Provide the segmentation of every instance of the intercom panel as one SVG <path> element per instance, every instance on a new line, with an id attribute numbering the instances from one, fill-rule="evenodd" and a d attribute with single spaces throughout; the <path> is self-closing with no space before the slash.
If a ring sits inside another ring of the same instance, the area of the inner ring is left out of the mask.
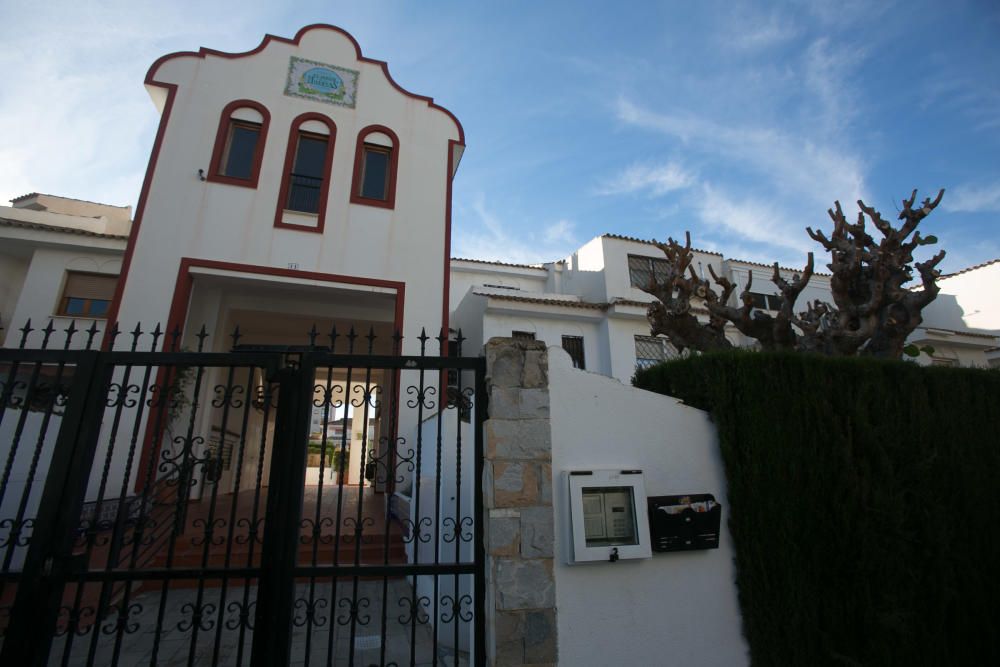
<path id="1" fill-rule="evenodd" d="M 565 475 L 569 495 L 572 541 L 572 548 L 567 555 L 567 562 L 612 561 L 651 557 L 647 509 L 642 472 L 638 470 L 568 470 Z"/>

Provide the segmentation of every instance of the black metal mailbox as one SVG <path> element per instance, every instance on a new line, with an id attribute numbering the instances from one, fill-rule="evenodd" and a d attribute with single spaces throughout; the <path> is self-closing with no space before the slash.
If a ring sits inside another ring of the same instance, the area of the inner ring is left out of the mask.
<path id="1" fill-rule="evenodd" d="M 653 496 L 647 498 L 652 547 L 653 551 L 662 552 L 718 548 L 721 522 L 721 506 L 711 494 L 689 494 L 685 495 Z"/>

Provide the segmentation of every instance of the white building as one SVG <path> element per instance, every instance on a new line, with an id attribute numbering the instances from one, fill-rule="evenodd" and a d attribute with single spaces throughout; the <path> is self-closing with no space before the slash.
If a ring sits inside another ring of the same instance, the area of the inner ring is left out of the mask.
<path id="1" fill-rule="evenodd" d="M 268 37 L 256 49 L 237 55 L 208 50 L 166 55 L 151 66 L 145 83 L 162 116 L 124 260 L 123 278 L 109 315 L 122 321 L 165 322 L 185 328 L 187 345 L 196 344 L 189 336 L 205 323 L 216 350 L 226 346 L 226 335 L 239 323 L 245 344 L 302 343 L 313 322 L 325 333 L 334 325 L 373 328 L 387 346 L 393 330 L 411 326 L 446 327 L 451 183 L 465 144 L 462 127 L 454 116 L 427 97 L 406 92 L 392 80 L 385 63 L 365 58 L 351 35 L 331 26 L 308 26 L 291 39 Z"/>
<path id="2" fill-rule="evenodd" d="M 463 331 L 465 356 L 476 356 L 492 337 L 529 337 L 566 350 L 577 367 L 628 383 L 637 366 L 650 365 L 676 354 L 665 338 L 650 336 L 646 312 L 652 297 L 640 289 L 666 260 L 653 242 L 612 234 L 596 237 L 564 259 L 535 266 L 450 258 L 452 182 L 464 149 L 464 131 L 456 118 L 430 98 L 408 92 L 393 81 L 385 63 L 364 57 L 354 38 L 336 27 L 320 25 L 305 27 L 290 39 L 269 36 L 249 53 L 232 54 L 206 49 L 163 56 L 151 66 L 145 82 L 161 118 L 133 221 L 130 209 L 33 193 L 0 208 L 0 323 L 5 347 L 20 345 L 22 324 L 30 319 L 38 346 L 38 329 L 97 326 L 94 335 L 77 334 L 75 348 L 98 339 L 107 322 L 118 321 L 127 332 L 138 322 L 148 333 L 157 323 L 182 332 L 178 346 L 222 353 L 237 345 L 282 348 L 310 343 L 309 330 L 315 327 L 324 346 L 331 330 L 376 334 L 371 353 L 420 353 L 419 332 Z M 462 419 L 437 425 L 411 398 L 399 401 L 394 371 L 378 368 L 362 383 L 339 369 L 320 372 L 314 380 L 347 396 L 360 384 L 397 392 L 398 413 L 388 425 L 367 395 L 348 416 L 314 402 L 310 425 L 319 442 L 339 439 L 349 455 L 349 481 L 361 485 L 363 448 L 383 449 L 401 433 L 411 442 L 437 442 L 411 455 L 419 464 L 394 486 L 378 480 L 367 493 L 394 490 L 412 529 L 421 525 L 428 507 L 438 506 L 437 517 L 453 517 L 453 535 L 460 535 L 473 505 L 472 457 L 457 458 L 461 443 L 471 446 L 473 424 Z M 1000 363 L 1000 307 L 995 296 L 1000 260 L 947 276 L 913 341 L 936 350 L 921 362 L 979 365 Z M 238 480 L 269 475 L 270 458 L 251 446 L 241 464 L 230 468 L 236 443 L 265 443 L 274 422 L 249 408 L 240 433 L 234 432 L 225 407 L 192 411 L 187 441 L 214 448 L 223 467 L 201 477 L 191 496 L 217 481 L 217 488 L 241 490 Z M 741 291 L 752 275 L 755 298 L 762 309 L 773 309 L 772 267 L 695 250 L 694 270 L 727 277 Z M 560 454 L 576 450 L 599 464 L 614 429 L 602 422 L 609 433 L 584 449 L 574 436 L 555 443 Z M 473 547 L 440 531 L 433 542 L 412 542 L 424 564 L 445 542 L 456 558 Z M 553 366 L 567 388 L 608 387 L 612 380 L 591 376 L 574 387 L 564 360 Z M 831 301 L 827 277 L 816 273 L 801 301 Z M 634 389 L 618 387 L 614 413 L 641 409 Z M 156 437 L 143 439 L 141 408 L 132 427 L 143 456 L 151 456 Z M 233 386 L 222 368 L 208 366 L 203 383 L 209 387 Z M 565 411 L 555 417 L 584 434 L 598 431 Z M 443 584 L 440 592 L 454 600 L 471 593 L 466 583 Z M 700 434 L 709 433 L 706 419 L 673 405 Z M 125 491 L 134 469 L 123 466 L 110 481 Z M 253 368 L 240 386 L 263 386 L 263 372 Z M 585 392 L 560 404 L 577 406 L 597 397 Z M 307 463 L 307 485 L 319 482 L 319 467 Z M 710 459 L 698 461 L 699 479 L 710 479 Z M 431 575 L 422 575 L 417 592 L 425 594 Z M 467 637 L 452 641 L 455 649 L 469 650 Z M 454 453 L 442 453 L 440 440 L 455 443 Z M 735 629 L 735 596 L 726 613 Z M 403 333 L 402 348 L 395 349 L 393 332 Z M 731 581 L 713 576 L 714 586 L 729 587 Z M 733 343 L 749 343 L 732 329 Z M 354 351 L 369 351 L 363 337 Z M 653 421 L 645 430 L 663 432 Z M 239 326 L 238 343 L 228 336 Z"/>
<path id="3" fill-rule="evenodd" d="M 453 259 L 451 285 L 452 327 L 461 327 L 472 342 L 486 341 L 495 336 L 529 337 L 566 349 L 579 367 L 628 382 L 637 366 L 648 366 L 677 354 L 664 337 L 651 338 L 645 310 L 653 298 L 636 286 L 645 284 L 656 263 L 667 261 L 653 242 L 607 233 L 592 240 L 564 260 L 536 265 L 521 265 L 465 259 Z M 941 277 L 941 294 L 923 313 L 924 321 L 910 339 L 919 346 L 929 345 L 934 351 L 916 358 L 920 364 L 979 366 L 1000 365 L 1000 295 L 995 287 L 1000 283 L 1000 259 Z M 718 253 L 696 250 L 693 265 L 700 275 L 708 276 L 709 267 L 738 286 L 732 298 L 733 305 L 752 274 L 752 293 L 762 309 L 776 310 L 778 290 L 770 280 L 774 269 L 766 265 L 725 257 Z M 828 274 L 815 273 L 798 300 L 800 306 L 815 300 L 832 302 Z M 733 328 L 726 334 L 737 346 L 753 343 Z M 782 276 L 788 280 L 799 271 L 781 267 Z"/>
<path id="4" fill-rule="evenodd" d="M 1000 258 L 942 276 L 938 282 L 940 289 L 938 296 L 923 312 L 924 323 L 911 336 L 911 342 L 921 346 L 930 346 L 934 351 L 930 356 L 922 354 L 918 360 L 922 363 L 946 366 L 983 366 L 1000 367 Z"/>
<path id="5" fill-rule="evenodd" d="M 0 344 L 14 348 L 19 342 L 23 333 L 18 330 L 30 320 L 33 329 L 42 329 L 51 321 L 55 329 L 64 330 L 74 320 L 86 329 L 93 321 L 102 332 L 111 305 L 131 224 L 131 208 L 112 206 L 36 193 L 32 193 L 14 199 L 11 207 L 0 207 L 0 328 Z"/>
<path id="6" fill-rule="evenodd" d="M 643 284 L 663 254 L 648 241 L 612 234 L 595 238 L 563 260 L 531 266 L 450 258 L 452 182 L 465 145 L 459 120 L 428 97 L 408 93 L 392 80 L 385 63 L 363 57 L 355 39 L 335 26 L 306 26 L 292 40 L 269 36 L 254 50 L 236 55 L 207 49 L 166 55 L 151 65 L 145 83 L 162 117 L 132 224 L 129 209 L 36 194 L 22 196 L 0 212 L 0 276 L 0 325 L 5 326 L 8 347 L 27 318 L 39 329 L 50 318 L 62 329 L 70 318 L 119 321 L 125 329 L 162 323 L 185 331 L 181 346 L 197 347 L 196 332 L 205 324 L 210 351 L 230 349 L 229 333 L 239 324 L 242 345 L 303 344 L 311 327 L 377 333 L 376 352 L 389 352 L 393 330 L 404 333 L 403 353 L 417 349 L 417 332 L 463 329 L 466 354 L 475 354 L 492 336 L 529 336 L 569 349 L 580 367 L 626 381 L 639 366 L 669 357 L 674 350 L 663 339 L 649 338 L 645 312 L 651 297 L 634 285 Z M 913 341 L 933 346 L 937 362 L 986 365 L 986 350 L 997 347 L 1000 311 L 994 291 L 996 262 L 948 276 Z M 751 273 L 762 308 L 769 305 L 771 267 L 696 250 L 695 269 L 705 275 L 710 267 L 742 289 Z M 825 275 L 816 274 L 800 299 L 831 301 Z M 746 343 L 734 329 L 732 341 Z"/>
<path id="7" fill-rule="evenodd" d="M 580 367 L 627 382 L 637 368 L 675 355 L 666 339 L 650 337 L 645 308 L 653 298 L 634 285 L 644 284 L 655 263 L 664 260 L 653 242 L 607 233 L 590 241 L 565 260 L 533 265 L 452 258 L 448 278 L 448 324 L 464 333 L 466 354 L 472 354 L 493 336 L 531 337 L 569 350 Z M 0 284 L 0 319 L 8 347 L 20 341 L 20 328 L 29 318 L 36 330 L 50 321 L 61 331 L 73 320 L 85 328 L 93 322 L 103 331 L 128 235 L 130 209 L 34 193 L 15 199 L 12 207 L 0 207 L 0 271 L 6 279 Z M 1000 259 L 942 276 L 939 296 L 923 312 L 924 322 L 911 337 L 912 343 L 933 348 L 933 354 L 922 353 L 917 361 L 922 364 L 975 366 L 1000 365 L 1000 298 L 995 287 L 1000 281 Z M 368 327 L 387 333 L 387 324 L 347 317 L 322 318 L 323 291 L 306 278 L 285 289 L 296 293 L 296 299 L 261 299 L 268 290 L 253 295 L 254 308 L 305 309 L 306 314 L 284 312 L 282 331 L 265 329 L 275 326 L 265 312 L 239 311 L 240 317 L 229 316 L 216 330 L 221 346 L 228 328 L 238 324 L 253 342 L 301 343 L 311 324 Z M 718 253 L 695 250 L 695 269 L 706 275 L 709 267 L 742 288 L 750 273 L 762 306 L 774 305 L 767 297 L 775 293 L 769 266 L 725 257 Z M 799 300 L 831 300 L 826 274 L 816 273 Z M 208 268 L 194 267 L 193 282 L 212 284 Z M 278 271 L 272 279 L 287 278 L 282 287 L 294 284 L 293 271 Z M 733 329 L 729 335 L 736 344 L 750 343 Z M 239 302 L 238 289 L 228 294 L 227 302 Z M 797 271 L 783 267 L 782 274 L 788 279 Z M 215 299 L 226 290 L 214 290 Z"/>

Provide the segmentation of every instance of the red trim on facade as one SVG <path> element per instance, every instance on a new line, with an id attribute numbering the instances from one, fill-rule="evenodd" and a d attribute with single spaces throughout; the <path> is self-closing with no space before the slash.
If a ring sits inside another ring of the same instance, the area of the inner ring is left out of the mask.
<path id="1" fill-rule="evenodd" d="M 266 34 L 260 44 L 253 49 L 245 52 L 232 53 L 201 47 L 198 52 L 184 51 L 165 55 L 155 61 L 147 75 L 147 83 L 152 83 L 157 69 L 168 60 L 179 57 L 190 57 L 203 58 L 207 55 L 230 59 L 252 56 L 263 51 L 271 41 L 298 46 L 305 33 L 314 30 L 328 30 L 342 35 L 353 44 L 358 61 L 380 66 L 389 83 L 399 92 L 413 99 L 425 101 L 430 108 L 441 111 L 453 121 L 459 133 L 459 141 L 464 144 L 464 129 L 455 115 L 447 109 L 435 103 L 432 97 L 416 94 L 400 86 L 389 73 L 387 62 L 363 56 L 360 46 L 355 38 L 343 29 L 329 24 L 311 24 L 299 29 L 292 39 Z M 164 85 L 157 82 L 155 85 Z"/>
<path id="2" fill-rule="evenodd" d="M 265 275 L 378 287 L 396 290 L 396 310 L 394 316 L 394 327 L 402 332 L 403 318 L 403 304 L 405 297 L 405 283 L 396 281 L 281 268 L 184 257 L 180 263 L 166 330 L 171 331 L 176 327 L 183 331 L 191 294 L 193 281 L 190 270 L 192 267 L 231 271 L 255 275 Z"/>
<path id="3" fill-rule="evenodd" d="M 178 341 L 182 341 L 185 322 L 192 294 L 193 282 L 191 268 L 208 268 L 257 275 L 267 275 L 388 288 L 396 291 L 393 328 L 402 333 L 405 301 L 405 283 L 402 282 L 279 268 L 183 257 L 180 262 L 168 318 L 166 332 L 172 332 L 175 328 L 182 333 Z M 148 418 L 139 460 L 139 470 L 145 470 L 152 458 L 156 456 L 155 448 L 158 441 L 154 420 Z M 166 384 L 165 369 L 161 367 L 157 374 L 157 385 L 162 386 Z M 137 493 L 141 491 L 144 476 L 137 475 L 134 487 Z M 164 335 L 163 350 L 169 349 L 168 342 L 173 337 Z M 396 404 L 399 404 L 399 383 L 396 379 Z"/>
<path id="4" fill-rule="evenodd" d="M 398 136 L 392 129 L 382 125 L 369 125 L 358 133 L 352 179 L 350 202 L 354 204 L 359 204 L 385 208 L 394 209 L 400 144 Z M 369 135 L 375 133 L 384 133 L 391 139 L 393 144 L 390 154 L 388 169 L 386 190 L 387 195 L 385 200 L 369 198 L 361 196 L 361 175 L 363 170 L 364 148 L 364 139 Z"/>
<path id="5" fill-rule="evenodd" d="M 240 99 L 228 103 L 221 112 L 216 138 L 206 180 L 212 182 L 221 183 L 257 189 L 270 120 L 270 113 L 264 105 L 255 101 L 246 99 Z M 246 179 L 230 177 L 220 173 L 222 166 L 222 158 L 229 133 L 229 129 L 233 113 L 240 108 L 251 108 L 261 113 L 263 120 L 261 124 L 260 136 L 255 149 L 250 177 Z"/>
<path id="6" fill-rule="evenodd" d="M 449 140 L 448 145 L 446 184 L 444 250 L 443 271 L 442 330 L 447 334 L 450 323 L 450 280 L 451 258 L 451 228 L 454 169 L 455 150 L 459 146 L 465 146 L 461 141 Z M 447 355 L 447 348 L 443 351 Z"/>
<path id="7" fill-rule="evenodd" d="M 156 83 L 152 79 L 152 73 L 163 58 L 160 58 L 147 73 L 145 84 L 154 85 L 165 89 L 167 95 L 140 192 L 123 259 L 120 276 L 106 321 L 113 324 L 117 321 L 138 235 L 141 227 L 152 179 L 155 171 L 176 94 L 177 88 L 175 84 Z M 102 347 L 107 348 L 110 343 L 110 332 L 113 327 L 108 325 L 105 331 Z"/>
<path id="8" fill-rule="evenodd" d="M 283 169 L 283 173 L 276 208 L 274 227 L 299 231 L 318 233 L 323 233 L 331 180 L 332 176 L 332 166 L 337 129 L 335 124 L 328 116 L 315 112 L 306 112 L 294 118 L 291 124 Z M 323 181 L 319 196 L 319 207 L 317 215 L 317 223 L 315 227 L 287 223 L 283 222 L 282 218 L 290 184 L 290 176 L 294 166 L 294 162 L 301 125 L 310 120 L 319 121 L 326 125 L 329 131 L 325 161 L 323 171 Z"/>
<path id="9" fill-rule="evenodd" d="M 449 289 L 451 212 L 452 206 L 453 150 L 456 145 L 465 146 L 465 137 L 463 125 L 451 111 L 433 102 L 433 98 L 415 94 L 401 87 L 391 76 L 386 62 L 364 57 L 357 41 L 353 36 L 338 27 L 326 24 L 311 24 L 300 29 L 292 40 L 267 34 L 255 49 L 244 53 L 227 53 L 202 47 L 198 52 L 183 51 L 166 54 L 155 60 L 147 72 L 144 83 L 148 86 L 166 90 L 166 97 L 138 200 L 123 260 L 120 278 L 108 315 L 108 321 L 112 323 L 117 321 L 147 203 L 150 189 L 179 85 L 155 80 L 158 70 L 167 61 L 177 58 L 204 58 L 208 54 L 231 59 L 250 56 L 261 51 L 272 41 L 294 45 L 298 45 L 304 35 L 311 30 L 329 30 L 343 35 L 353 44 L 359 61 L 379 65 L 390 84 L 401 93 L 413 99 L 425 101 L 429 107 L 445 113 L 454 123 L 458 133 L 458 140 L 449 140 L 449 149 L 446 206 L 444 300 L 442 326 L 447 330 Z M 105 332 L 104 344 L 108 345 L 111 326 Z M 402 331 L 401 318 L 398 325 Z"/>

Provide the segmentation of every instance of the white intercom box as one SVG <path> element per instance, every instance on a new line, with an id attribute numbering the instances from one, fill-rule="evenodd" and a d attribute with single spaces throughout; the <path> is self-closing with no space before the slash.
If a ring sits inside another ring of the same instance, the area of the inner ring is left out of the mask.
<path id="1" fill-rule="evenodd" d="M 642 471 L 636 470 L 572 470 L 564 473 L 569 495 L 572 548 L 567 550 L 567 560 L 569 564 L 594 561 L 614 561 L 630 559 L 651 558 L 652 552 L 647 513 L 647 504 Z"/>

